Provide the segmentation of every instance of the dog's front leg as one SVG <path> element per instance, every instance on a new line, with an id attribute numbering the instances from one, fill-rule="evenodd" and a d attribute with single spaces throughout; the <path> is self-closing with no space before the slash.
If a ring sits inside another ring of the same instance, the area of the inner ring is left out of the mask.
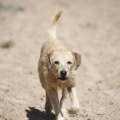
<path id="1" fill-rule="evenodd" d="M 55 112 L 57 119 L 58 120 L 64 120 L 63 116 L 62 115 L 61 109 L 60 108 L 60 104 L 59 103 L 57 90 L 55 90 L 51 88 L 50 87 L 47 91 L 48 95 L 49 95 L 50 99 L 52 102 Z"/>
<path id="2" fill-rule="evenodd" d="M 68 88 L 68 91 L 70 95 L 72 102 L 72 107 L 68 112 L 71 114 L 76 114 L 79 110 L 80 107 L 79 104 L 76 92 L 76 88 L 74 87 L 70 87 L 72 88 Z"/>
<path id="3" fill-rule="evenodd" d="M 63 88 L 62 91 L 62 96 L 60 102 L 61 111 L 63 115 L 67 120 L 68 118 L 67 112 L 65 106 L 66 93 L 67 95 L 66 91 L 67 92 L 65 88 Z"/>
<path id="4" fill-rule="evenodd" d="M 48 116 L 49 116 L 52 110 L 52 104 L 47 92 L 46 90 L 46 98 L 45 109 Z"/>

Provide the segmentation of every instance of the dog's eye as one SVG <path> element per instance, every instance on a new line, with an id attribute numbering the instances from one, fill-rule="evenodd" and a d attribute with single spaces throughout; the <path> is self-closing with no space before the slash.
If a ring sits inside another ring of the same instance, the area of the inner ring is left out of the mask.
<path id="1" fill-rule="evenodd" d="M 53 63 L 58 64 L 59 64 L 59 61 L 56 61 Z"/>
<path id="2" fill-rule="evenodd" d="M 70 61 L 68 61 L 67 64 L 72 64 L 72 62 Z"/>

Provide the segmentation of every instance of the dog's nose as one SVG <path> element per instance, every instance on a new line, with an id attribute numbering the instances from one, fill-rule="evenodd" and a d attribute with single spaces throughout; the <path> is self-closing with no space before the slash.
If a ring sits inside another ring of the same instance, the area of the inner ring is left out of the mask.
<path id="1" fill-rule="evenodd" d="M 60 72 L 62 76 L 64 76 L 68 73 L 64 70 L 63 70 Z"/>

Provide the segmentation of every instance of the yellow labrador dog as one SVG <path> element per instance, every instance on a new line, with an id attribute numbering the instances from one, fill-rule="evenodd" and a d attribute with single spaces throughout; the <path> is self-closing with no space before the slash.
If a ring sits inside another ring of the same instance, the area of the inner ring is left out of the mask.
<path id="1" fill-rule="evenodd" d="M 62 13 L 62 9 L 61 11 L 59 11 L 53 16 L 49 32 L 49 38 L 43 45 L 41 49 L 40 59 L 39 60 L 38 65 L 38 69 L 40 81 L 42 85 L 46 92 L 46 100 L 45 107 L 46 113 L 49 115 L 51 113 L 52 107 L 52 105 L 55 111 L 56 117 L 57 120 L 64 120 L 67 118 L 68 118 L 66 109 L 65 108 L 64 103 L 66 91 L 68 91 L 70 95 L 72 102 L 72 106 L 70 110 L 68 112 L 72 114 L 73 114 L 77 113 L 79 109 L 79 105 L 76 93 L 75 82 L 75 70 L 80 66 L 81 60 L 81 55 L 77 53 L 75 53 L 67 49 L 64 45 L 56 36 L 56 24 L 58 20 Z M 59 101 L 58 93 L 58 89 L 61 89 L 62 91 L 62 95 L 60 100 Z"/>

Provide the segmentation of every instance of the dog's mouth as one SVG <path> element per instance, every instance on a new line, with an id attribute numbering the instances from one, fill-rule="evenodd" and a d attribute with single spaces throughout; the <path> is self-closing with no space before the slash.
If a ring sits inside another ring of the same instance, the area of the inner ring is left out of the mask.
<path id="1" fill-rule="evenodd" d="M 64 81 L 68 79 L 67 77 L 59 77 L 58 79 L 62 81 Z"/>

